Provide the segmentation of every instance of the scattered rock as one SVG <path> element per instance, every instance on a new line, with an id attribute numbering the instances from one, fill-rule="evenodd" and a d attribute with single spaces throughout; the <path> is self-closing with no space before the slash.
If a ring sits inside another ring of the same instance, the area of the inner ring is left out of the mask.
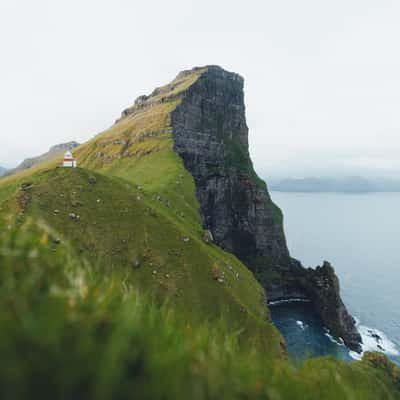
<path id="1" fill-rule="evenodd" d="M 183 236 L 182 241 L 186 243 L 190 241 L 190 238 L 188 237 L 184 237 Z"/>
<path id="2" fill-rule="evenodd" d="M 54 212 L 54 214 L 59 214 L 60 211 L 57 209 L 55 209 Z"/>
<path id="3" fill-rule="evenodd" d="M 376 333 L 370 330 L 369 329 L 369 333 L 370 333 L 372 338 L 373 338 L 378 342 L 382 341 L 382 338 Z"/>
<path id="4" fill-rule="evenodd" d="M 22 183 L 21 188 L 21 190 L 29 190 L 33 187 L 33 183 L 31 182 L 24 182 L 26 183 Z"/>
<path id="5" fill-rule="evenodd" d="M 127 141 L 122 139 L 117 139 L 113 141 L 113 144 L 119 145 L 118 144 L 122 145 L 126 145 L 127 143 Z"/>
<path id="6" fill-rule="evenodd" d="M 218 267 L 213 267 L 212 272 L 213 279 L 216 280 L 223 279 L 223 275 L 221 271 Z"/>
<path id="7" fill-rule="evenodd" d="M 131 262 L 131 266 L 135 269 L 138 269 L 141 265 L 140 261 L 139 260 L 135 260 Z"/>
<path id="8" fill-rule="evenodd" d="M 206 230 L 204 234 L 203 233 L 203 238 L 202 238 L 205 243 L 210 244 L 213 242 L 213 236 L 210 230 Z"/>
<path id="9" fill-rule="evenodd" d="M 90 176 L 89 179 L 89 183 L 92 184 L 96 184 L 97 182 L 97 181 L 96 177 L 92 176 Z"/>
<path id="10" fill-rule="evenodd" d="M 69 215 L 70 219 L 75 220 L 76 220 L 77 216 L 75 213 L 69 213 Z"/>

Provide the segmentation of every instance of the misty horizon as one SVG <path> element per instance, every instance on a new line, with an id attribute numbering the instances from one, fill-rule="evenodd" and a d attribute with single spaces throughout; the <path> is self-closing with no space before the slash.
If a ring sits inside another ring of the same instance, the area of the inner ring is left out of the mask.
<path id="1" fill-rule="evenodd" d="M 364 171 L 385 176 L 398 174 L 400 170 L 400 77 L 399 73 L 400 55 L 395 50 L 400 31 L 397 19 L 400 9 L 399 2 L 341 1 L 329 4 L 316 1 L 280 3 L 250 1 L 245 8 L 235 6 L 228 2 L 185 2 L 185 7 L 177 0 L 158 4 L 156 14 L 152 4 L 119 2 L 119 6 L 105 1 L 72 2 L 65 3 L 42 0 L 32 3 L 25 0 L 5 0 L 0 7 L 0 39 L 3 55 L 0 71 L 2 90 L 0 98 L 1 137 L 8 143 L 0 149 L 0 165 L 11 168 L 26 158 L 46 152 L 51 145 L 74 140 L 83 143 L 112 124 L 123 109 L 131 105 L 135 98 L 172 79 L 181 71 L 198 65 L 217 64 L 244 77 L 246 110 L 250 134 L 250 152 L 257 170 L 263 176 L 354 174 Z M 161 33 L 148 26 L 164 26 L 166 21 L 172 22 Z"/>

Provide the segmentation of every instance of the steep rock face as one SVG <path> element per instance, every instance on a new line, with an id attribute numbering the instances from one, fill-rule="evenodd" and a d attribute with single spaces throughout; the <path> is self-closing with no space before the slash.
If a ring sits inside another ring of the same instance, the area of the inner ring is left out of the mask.
<path id="1" fill-rule="evenodd" d="M 217 243 L 247 261 L 258 256 L 268 256 L 277 262 L 290 259 L 282 226 L 282 216 L 280 211 L 271 200 L 264 183 L 255 175 L 248 151 L 248 129 L 246 123 L 243 90 L 243 80 L 239 75 L 227 72 L 218 67 L 210 67 L 190 88 L 185 94 L 182 103 L 171 116 L 176 151 L 181 155 L 187 168 L 194 175 L 204 226 L 210 229 Z"/>
<path id="2" fill-rule="evenodd" d="M 319 266 L 315 269 L 307 269 L 306 274 L 305 289 L 313 303 L 316 310 L 321 317 L 325 325 L 329 326 L 332 333 L 337 336 L 342 338 L 349 348 L 360 351 L 361 336 L 357 330 L 354 318 L 350 315 L 341 299 L 340 294 L 339 280 L 335 273 L 333 268 L 329 263 L 325 261 L 322 266 Z"/>
<path id="3" fill-rule="evenodd" d="M 360 352 L 361 338 L 358 333 L 353 319 L 347 311 L 340 298 L 338 280 L 332 268 L 325 265 L 320 268 L 307 270 L 297 261 L 291 258 L 285 240 L 281 211 L 271 200 L 265 184 L 255 173 L 248 151 L 248 128 L 246 123 L 243 87 L 243 78 L 236 74 L 228 72 L 216 66 L 182 72 L 178 77 L 195 72 L 200 76 L 183 94 L 181 103 L 171 114 L 171 123 L 175 150 L 183 159 L 185 166 L 194 177 L 204 227 L 212 232 L 215 242 L 223 248 L 234 253 L 253 271 L 256 277 L 266 289 L 269 299 L 301 297 L 312 299 L 316 311 L 334 334 L 341 337 L 350 348 Z"/>

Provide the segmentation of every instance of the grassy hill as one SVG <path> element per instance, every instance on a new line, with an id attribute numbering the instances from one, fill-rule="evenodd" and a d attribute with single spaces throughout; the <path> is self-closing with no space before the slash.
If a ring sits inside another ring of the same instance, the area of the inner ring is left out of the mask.
<path id="1" fill-rule="evenodd" d="M 143 98 L 123 113 L 123 118 L 108 130 L 75 150 L 80 169 L 57 168 L 61 160 L 56 158 L 14 176 L 0 179 L 0 217 L 3 222 L 0 257 L 3 284 L 0 288 L 0 345 L 4 356 L 1 374 L 3 398 L 25 398 L 33 394 L 41 397 L 53 392 L 53 398 L 220 398 L 339 398 L 381 399 L 396 398 L 399 373 L 386 359 L 373 356 L 367 361 L 349 365 L 332 359 L 311 360 L 303 365 L 293 365 L 286 359 L 282 337 L 270 321 L 263 290 L 251 273 L 237 258 L 205 239 L 207 235 L 202 228 L 194 181 L 175 152 L 171 131 L 170 114 L 203 70 L 198 69 L 182 75 L 170 84 L 157 90 L 148 98 Z"/>
<path id="2" fill-rule="evenodd" d="M 249 271 L 233 256 L 222 251 L 214 245 L 205 243 L 202 238 L 204 233 L 199 223 L 195 224 L 189 213 L 187 217 L 173 205 L 163 204 L 164 199 L 144 191 L 144 189 L 119 178 L 112 178 L 82 169 L 70 169 L 57 168 L 32 175 L 28 188 L 20 189 L 15 198 L 4 207 L 3 212 L 7 215 L 9 207 L 24 220 L 28 216 L 44 222 L 57 232 L 61 247 L 67 242 L 78 255 L 92 265 L 97 266 L 106 274 L 111 274 L 115 271 L 132 274 L 134 286 L 154 292 L 161 301 L 167 298 L 184 311 L 189 320 L 214 320 L 222 315 L 231 322 L 232 329 L 244 329 L 244 337 L 254 339 L 253 331 L 262 330 L 269 332 L 261 339 L 271 353 L 279 352 L 281 339 L 275 328 L 268 322 L 263 292 Z"/>

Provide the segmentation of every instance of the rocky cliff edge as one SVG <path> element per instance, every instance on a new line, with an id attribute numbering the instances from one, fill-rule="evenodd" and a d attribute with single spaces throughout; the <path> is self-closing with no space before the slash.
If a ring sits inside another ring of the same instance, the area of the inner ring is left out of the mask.
<path id="1" fill-rule="evenodd" d="M 209 231 L 216 244 L 233 253 L 251 270 L 266 290 L 269 301 L 282 299 L 303 298 L 311 300 L 317 313 L 335 336 L 343 338 L 346 345 L 353 350 L 361 352 L 361 339 L 354 320 L 347 310 L 340 296 L 339 282 L 332 266 L 328 262 L 315 269 L 306 269 L 289 254 L 283 228 L 283 217 L 281 211 L 271 200 L 266 184 L 258 177 L 253 167 L 248 148 L 248 128 L 246 122 L 243 85 L 245 80 L 239 75 L 225 70 L 217 66 L 207 66 L 181 72 L 173 82 L 156 90 L 149 96 L 140 96 L 132 107 L 123 112 L 120 121 L 149 108 L 171 103 L 176 104 L 169 115 L 170 123 L 175 150 L 183 160 L 186 168 L 194 177 L 203 226 Z"/>

